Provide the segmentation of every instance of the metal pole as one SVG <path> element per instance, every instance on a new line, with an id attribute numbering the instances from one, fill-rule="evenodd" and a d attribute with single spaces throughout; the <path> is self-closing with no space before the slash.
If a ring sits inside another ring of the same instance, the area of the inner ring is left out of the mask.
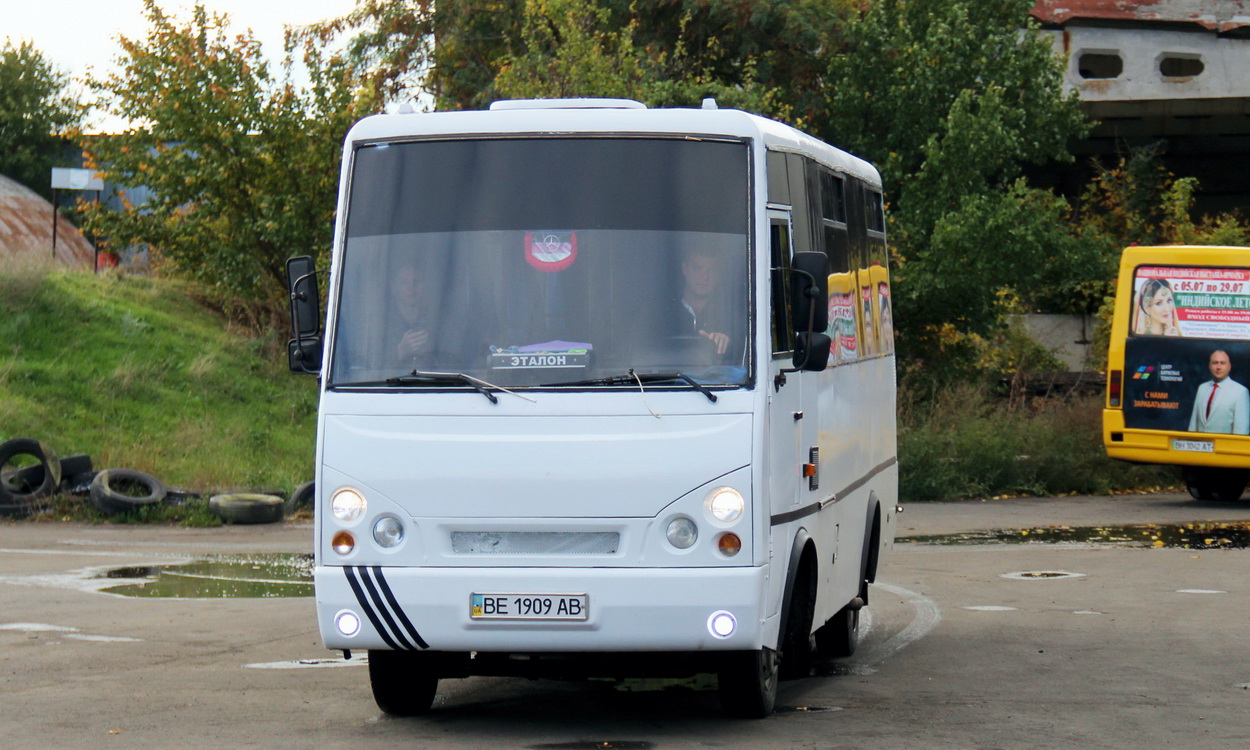
<path id="1" fill-rule="evenodd" d="M 56 188 L 52 188 L 52 256 L 54 260 L 57 241 L 57 208 L 56 201 L 57 195 Z"/>

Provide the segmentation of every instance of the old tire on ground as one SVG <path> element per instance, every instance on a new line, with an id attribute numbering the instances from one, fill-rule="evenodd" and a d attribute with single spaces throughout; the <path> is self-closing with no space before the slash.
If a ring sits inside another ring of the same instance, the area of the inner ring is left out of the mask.
<path id="1" fill-rule="evenodd" d="M 258 493 L 230 493 L 211 496 L 208 510 L 227 522 L 241 524 L 259 524 L 280 522 L 284 515 L 284 502 L 280 496 Z"/>
<path id="2" fill-rule="evenodd" d="M 286 513 L 289 515 L 305 507 L 312 508 L 315 498 L 315 481 L 310 481 L 302 484 L 297 487 L 286 502 Z"/>
<path id="3" fill-rule="evenodd" d="M 10 502 L 21 499 L 25 496 L 41 496 L 52 494 L 59 484 L 61 473 L 61 465 L 54 451 L 45 444 L 37 440 L 29 438 L 15 438 L 0 444 L 0 468 L 18 456 L 28 456 L 36 460 L 38 464 L 4 473 L 11 481 L 0 481 L 0 502 Z M 20 482 L 25 486 L 20 487 L 12 482 Z"/>
<path id="4" fill-rule="evenodd" d="M 718 673 L 719 691 L 722 707 L 726 714 L 734 718 L 765 718 L 774 711 L 777 692 L 779 659 L 776 650 L 766 648 L 754 651 L 726 653 Z"/>
<path id="5" fill-rule="evenodd" d="M 24 516 L 30 513 L 33 500 L 53 494 L 59 486 L 61 475 L 60 461 L 52 450 L 40 441 L 29 438 L 15 438 L 0 444 L 0 468 L 18 456 L 29 456 L 37 460 L 39 464 L 10 472 L 6 472 L 0 482 L 0 514 L 12 516 Z"/>
<path id="6" fill-rule="evenodd" d="M 192 489 L 177 487 L 172 487 L 167 489 L 166 502 L 172 505 L 182 505 L 193 500 L 198 500 L 202 498 L 202 493 Z"/>
<path id="7" fill-rule="evenodd" d="M 369 650 L 369 672 L 371 687 L 376 703 L 381 710 L 390 715 L 404 717 L 416 716 L 428 713 L 434 702 L 439 678 L 435 654 L 425 652 Z"/>
<path id="8" fill-rule="evenodd" d="M 166 487 L 160 480 L 144 472 L 128 469 L 108 469 L 99 472 L 91 482 L 89 493 L 92 504 L 103 512 L 109 515 L 136 510 L 140 508 L 161 503 L 166 495 Z"/>

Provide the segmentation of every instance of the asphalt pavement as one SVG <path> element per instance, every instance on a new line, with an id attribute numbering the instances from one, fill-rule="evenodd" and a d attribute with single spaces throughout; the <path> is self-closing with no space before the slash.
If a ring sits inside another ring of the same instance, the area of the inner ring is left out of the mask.
<path id="1" fill-rule="evenodd" d="M 564 682 L 493 678 L 443 681 L 433 714 L 419 719 L 390 719 L 374 707 L 362 659 L 347 661 L 319 644 L 311 597 L 146 599 L 108 592 L 155 567 L 227 557 L 267 581 L 272 560 L 311 551 L 311 523 L 194 529 L 49 523 L 0 523 L 0 742 L 6 748 L 188 747 L 429 748 L 820 748 L 1245 747 L 1250 730 L 1250 552 L 1219 547 L 1250 525 L 1250 503 L 1200 503 L 1178 495 L 1010 499 L 909 505 L 899 520 L 899 538 L 936 537 L 927 543 L 899 542 L 873 589 L 855 657 L 820 664 L 814 676 L 781 684 L 778 714 L 760 722 L 723 719 L 709 681 Z M 1069 530 L 1100 528 L 1090 541 L 1071 541 Z M 981 532 L 1004 529 L 999 542 Z M 275 574 L 271 594 L 287 585 Z"/>

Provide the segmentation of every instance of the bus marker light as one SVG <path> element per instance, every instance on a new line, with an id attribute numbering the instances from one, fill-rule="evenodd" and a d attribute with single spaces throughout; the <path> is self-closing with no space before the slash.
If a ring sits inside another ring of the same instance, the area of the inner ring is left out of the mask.
<path id="1" fill-rule="evenodd" d="M 332 539 L 332 546 L 335 552 L 341 555 L 345 555 L 349 554 L 354 550 L 355 544 L 355 540 L 352 534 L 346 531 L 338 531 Z"/>
<path id="2" fill-rule="evenodd" d="M 1116 408 L 1121 407 L 1122 393 L 1122 370 L 1112 370 L 1109 374 L 1107 381 L 1109 392 L 1108 402 L 1110 407 Z"/>
<path id="3" fill-rule="evenodd" d="M 735 533 L 725 533 L 718 538 L 718 548 L 721 553 L 728 557 L 734 556 L 740 552 L 742 546 L 740 538 Z"/>
<path id="4" fill-rule="evenodd" d="M 350 638 L 359 632 L 361 622 L 359 617 L 354 612 L 347 610 L 339 612 L 334 619 L 336 630 L 342 635 Z"/>
<path id="5" fill-rule="evenodd" d="M 394 516 L 383 516 L 374 523 L 373 535 L 376 542 L 381 548 L 390 549 L 396 547 L 403 542 L 405 534 L 402 522 Z"/>
<path id="6" fill-rule="evenodd" d="M 714 612 L 709 618 L 707 625 L 710 633 L 715 637 L 721 639 L 726 639 L 733 635 L 736 629 L 736 619 L 733 614 L 727 611 L 722 610 Z"/>
<path id="7" fill-rule="evenodd" d="M 698 531 L 696 525 L 690 518 L 678 517 L 669 523 L 666 530 L 667 539 L 676 549 L 687 549 L 694 545 L 698 537 Z"/>

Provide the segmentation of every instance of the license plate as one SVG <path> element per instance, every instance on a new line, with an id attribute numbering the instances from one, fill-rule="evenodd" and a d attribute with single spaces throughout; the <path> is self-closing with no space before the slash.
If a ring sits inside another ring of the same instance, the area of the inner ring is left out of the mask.
<path id="1" fill-rule="evenodd" d="M 506 593 L 471 593 L 470 615 L 473 620 L 558 620 L 583 621 L 588 618 L 588 594 L 528 594 Z"/>
<path id="2" fill-rule="evenodd" d="M 1181 440 L 1177 439 L 1171 442 L 1173 450 L 1181 451 L 1210 453 L 1214 451 L 1214 446 L 1213 442 L 1209 441 Z"/>

